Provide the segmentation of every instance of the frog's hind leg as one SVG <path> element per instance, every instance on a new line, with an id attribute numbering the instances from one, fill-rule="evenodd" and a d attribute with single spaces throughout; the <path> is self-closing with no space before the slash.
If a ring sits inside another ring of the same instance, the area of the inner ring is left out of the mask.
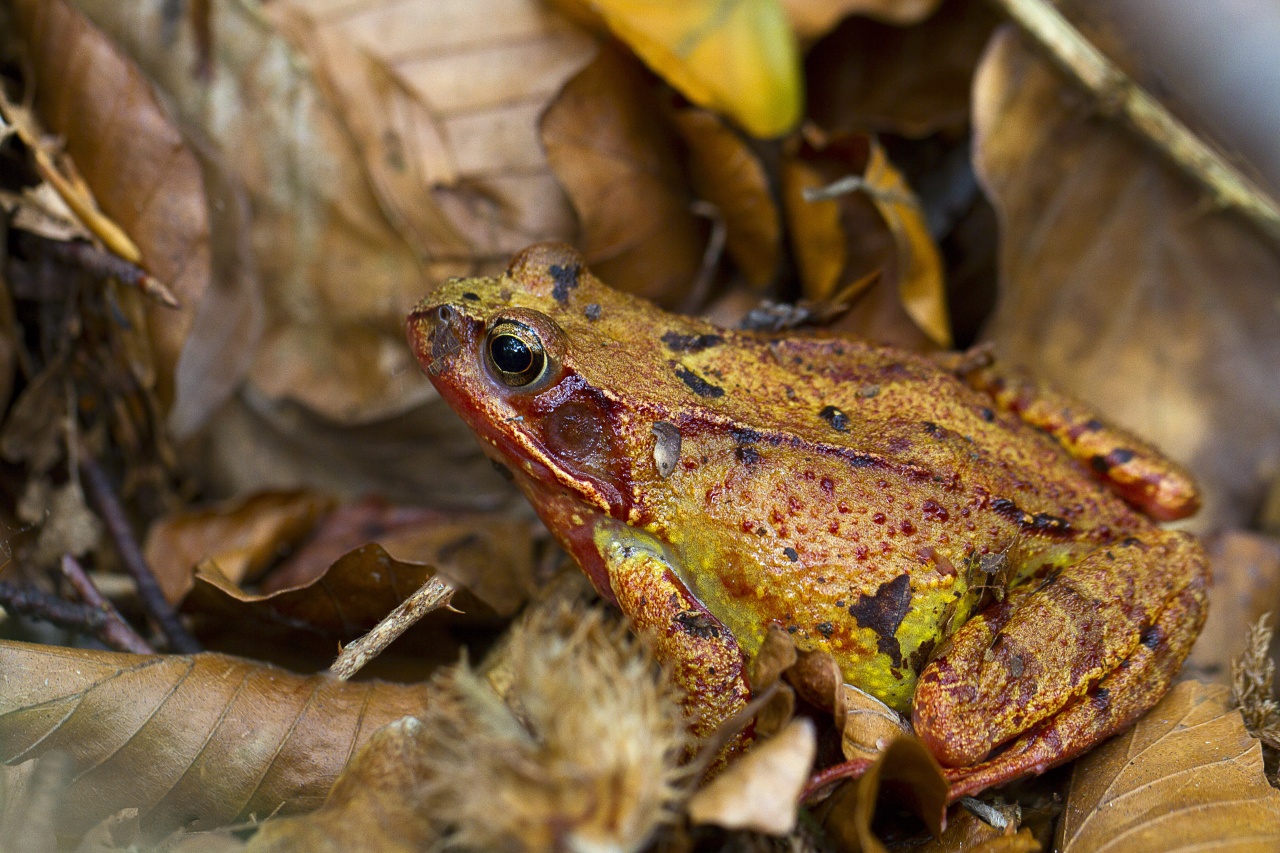
<path id="1" fill-rule="evenodd" d="M 1029 592 L 983 611 L 953 635 L 921 674 L 913 704 L 913 720 L 918 735 L 945 766 L 961 794 L 1038 771 L 1082 752 L 1127 725 L 1161 697 L 1185 657 L 1203 621 L 1208 580 L 1207 561 L 1199 543 L 1186 533 L 1153 529 L 1132 538 L 1096 549 Z M 992 750 L 1020 735 L 1024 737 L 991 758 Z"/>
<path id="2" fill-rule="evenodd" d="M 1199 509 L 1199 494 L 1191 477 L 1183 468 L 1131 433 L 1105 422 L 1089 407 L 1067 396 L 1040 386 L 1027 376 L 996 364 L 967 369 L 963 362 L 957 362 L 958 371 L 969 385 L 989 395 L 998 406 L 1016 414 L 1024 421 L 1052 435 L 1068 453 L 1080 460 L 1125 500 L 1151 517 L 1165 521 L 1187 517 Z"/>

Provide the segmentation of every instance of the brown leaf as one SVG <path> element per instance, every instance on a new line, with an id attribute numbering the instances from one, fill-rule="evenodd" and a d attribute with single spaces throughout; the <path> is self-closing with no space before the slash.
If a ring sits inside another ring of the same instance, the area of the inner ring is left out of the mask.
<path id="1" fill-rule="evenodd" d="M 854 307 L 834 327 L 867 338 L 915 349 L 951 343 L 941 260 L 914 194 L 874 139 L 860 135 L 831 138 L 815 133 L 782 165 L 782 182 L 784 206 L 806 297 L 813 300 L 855 303 Z M 831 198 L 807 201 L 804 192 L 818 190 L 842 180 L 857 184 Z M 880 271 L 878 286 L 875 279 L 868 275 Z"/>
<path id="2" fill-rule="evenodd" d="M 807 53 L 805 67 L 810 86 L 809 117 L 830 134 L 860 131 L 889 132 L 920 138 L 940 131 L 963 132 L 969 120 L 971 80 L 993 28 L 1000 20 L 991 4 L 977 0 L 951 0 L 917 26 L 904 27 L 851 16 Z"/>
<path id="3" fill-rule="evenodd" d="M 0 645 L 0 671 L 5 674 L 0 700 L 0 761 L 21 761 L 61 749 L 71 754 L 77 774 L 65 800 L 60 829 L 75 836 L 123 808 L 138 807 L 144 835 L 155 840 L 178 828 L 209 828 L 283 811 L 289 813 L 316 808 L 349 756 L 384 724 L 426 706 L 427 688 L 374 682 L 346 683 L 319 676 L 304 677 L 248 661 L 215 654 L 188 656 L 142 656 L 6 642 Z"/>
<path id="4" fill-rule="evenodd" d="M 1244 651 L 1249 636 L 1244 626 L 1255 623 L 1264 613 L 1275 610 L 1280 600 L 1280 540 L 1249 531 L 1233 530 L 1216 535 L 1207 541 L 1213 575 L 1209 593 L 1209 608 L 1205 624 L 1183 668 L 1201 680 L 1229 684 L 1231 680 L 1231 663 Z"/>
<path id="5" fill-rule="evenodd" d="M 333 499 L 311 492 L 263 492 L 239 498 L 216 507 L 175 513 L 155 520 L 148 531 L 144 551 L 146 559 L 170 602 L 179 603 L 191 587 L 193 574 L 198 564 L 206 560 L 216 562 L 222 574 L 234 583 L 241 584 L 256 578 L 282 553 L 294 547 L 310 533 L 320 517 L 333 507 Z"/>
<path id="6" fill-rule="evenodd" d="M 741 137 L 711 112 L 689 108 L 675 112 L 673 120 L 689 150 L 687 163 L 694 191 L 698 196 L 714 205 L 724 220 L 726 231 L 725 249 L 750 285 L 758 289 L 768 284 L 776 274 L 781 252 L 781 220 L 763 165 Z"/>
<path id="7" fill-rule="evenodd" d="M 935 836 L 940 834 L 946 807 L 947 784 L 935 759 L 918 740 L 911 736 L 903 736 L 889 744 L 859 778 L 842 786 L 822 804 L 821 819 L 829 837 L 849 853 L 884 853 L 885 847 L 870 829 L 878 799 L 885 784 L 892 785 L 896 793 L 901 793 Z"/>
<path id="8" fill-rule="evenodd" d="M 798 801 L 816 755 L 816 737 L 812 721 L 802 718 L 793 720 L 778 734 L 755 746 L 691 798 L 687 807 L 690 821 L 695 824 L 712 824 L 730 829 L 744 829 L 775 835 L 786 835 L 795 828 Z"/>
<path id="9" fill-rule="evenodd" d="M 1016 821 L 1012 821 L 1002 830 L 989 824 L 963 808 L 954 808 L 948 818 L 947 826 L 940 837 L 931 839 L 920 847 L 912 848 L 914 853 L 1037 853 L 1043 848 L 1028 829 L 1017 830 Z"/>
<path id="10" fill-rule="evenodd" d="M 1280 315 L 1274 310 L 1275 282 L 1280 279 L 1280 255 L 1229 213 L 1210 211 L 1196 188 L 1123 128 L 1097 117 L 1094 107 L 1008 29 L 995 36 L 975 80 L 975 163 L 981 180 L 999 211 L 1001 224 L 1001 295 L 990 329 L 1003 356 L 1030 367 L 1187 465 L 1201 484 L 1206 506 L 1194 523 L 1201 529 L 1240 526 L 1262 497 L 1265 473 L 1280 450 L 1280 395 L 1272 376 L 1280 357 Z"/>
<path id="11" fill-rule="evenodd" d="M 35 106 L 51 130 L 65 138 L 66 148 L 105 213 L 118 223 L 142 252 L 142 264 L 174 292 L 183 307 L 175 311 L 147 300 L 145 328 L 138 330 L 149 338 L 157 374 L 152 379 L 163 405 L 190 405 L 183 395 L 211 393 L 210 389 L 174 387 L 178 364 L 211 278 L 210 227 L 200 163 L 167 116 L 144 77 L 104 34 L 61 0 L 47 2 L 15 1 L 13 8 L 17 33 L 26 41 L 34 79 Z M 131 291 L 126 299 L 140 297 Z"/>
<path id="12" fill-rule="evenodd" d="M 581 247 L 592 272 L 620 289 L 642 295 L 669 306 L 677 303 L 701 267 L 707 228 L 690 210 L 690 195 L 677 158 L 674 135 L 666 124 L 649 80 L 638 63 L 615 47 L 602 49 L 597 58 L 570 81 L 541 118 L 541 133 L 550 164 L 572 200 L 582 227 Z"/>
<path id="13" fill-rule="evenodd" d="M 495 626 L 502 621 L 495 608 L 501 605 L 509 616 L 522 599 L 517 574 L 507 574 L 503 562 L 505 544 L 499 529 L 478 535 L 470 526 L 443 526 L 433 539 L 436 565 L 395 559 L 379 544 L 364 545 L 339 558 L 322 576 L 305 585 L 264 594 L 247 593 L 223 575 L 216 564 L 208 561 L 198 568 L 195 585 L 186 603 L 187 609 L 218 614 L 225 619 L 249 624 L 266 622 L 316 632 L 329 637 L 350 640 L 366 632 L 427 581 L 445 567 L 460 574 L 476 574 L 478 592 L 464 586 L 451 602 L 462 613 L 442 612 L 433 615 L 434 623 Z M 496 600 L 494 606 L 479 597 L 482 592 Z"/>
<path id="14" fill-rule="evenodd" d="M 1187 681 L 1177 685 L 1129 731 L 1093 751 L 1074 765 L 1065 812 L 1060 820 L 1056 845 L 1064 853 L 1122 849 L 1130 853 L 1190 851 L 1209 848 L 1237 851 L 1273 851 L 1280 845 L 1280 792 L 1271 787 L 1263 776 L 1261 746 L 1245 732 L 1239 712 L 1228 707 L 1226 688 Z"/>
<path id="15" fill-rule="evenodd" d="M 836 721 L 841 733 L 841 749 L 846 760 L 873 759 L 885 750 L 888 745 L 911 731 L 907 721 L 899 714 L 879 700 L 864 691 L 847 684 L 841 684 L 836 712 Z"/>
<path id="16" fill-rule="evenodd" d="M 825 33 L 845 16 L 862 15 L 882 21 L 902 25 L 915 24 L 932 13 L 942 0 L 781 0 L 792 26 L 802 39 L 815 38 Z"/>
<path id="17" fill-rule="evenodd" d="M 440 834 L 420 790 L 428 774 L 422 723 L 411 716 L 391 723 L 374 733 L 336 780 L 323 806 L 312 815 L 268 820 L 245 847 L 246 853 L 284 853 L 288 851 L 351 853 L 411 853 L 425 849 Z"/>

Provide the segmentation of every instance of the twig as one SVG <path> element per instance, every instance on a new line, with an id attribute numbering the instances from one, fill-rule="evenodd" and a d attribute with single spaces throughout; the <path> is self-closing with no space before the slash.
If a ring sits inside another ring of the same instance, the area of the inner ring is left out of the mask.
<path id="1" fill-rule="evenodd" d="M 153 654 L 154 652 L 144 639 L 133 630 L 110 601 L 104 597 L 79 563 L 72 555 L 68 554 L 63 556 L 61 566 L 63 574 L 85 604 L 101 612 L 105 620 L 98 633 L 99 637 L 108 646 L 117 650 L 139 654 Z"/>
<path id="2" fill-rule="evenodd" d="M 167 286 L 136 264 L 82 240 L 54 240 L 19 231 L 19 248 L 25 254 L 46 253 L 61 261 L 74 265 L 99 280 L 114 279 L 127 286 L 135 288 L 169 308 L 180 308 L 181 303 Z"/>
<path id="3" fill-rule="evenodd" d="M 66 601 L 34 587 L 17 585 L 7 581 L 0 581 L 0 604 L 8 611 L 38 618 L 61 627 L 96 635 L 105 621 L 105 615 L 100 611 L 82 604 Z"/>
<path id="4" fill-rule="evenodd" d="M 141 603 L 168 641 L 171 650 L 184 654 L 195 653 L 202 650 L 197 640 L 188 632 L 167 600 L 146 561 L 108 476 L 101 466 L 82 444 L 77 448 L 79 468 L 89 495 L 102 518 L 126 569 L 135 581 Z"/>
<path id="5" fill-rule="evenodd" d="M 344 648 L 329 670 L 343 681 L 350 678 L 406 630 L 429 612 L 447 606 L 456 590 L 449 584 L 436 577 L 432 577 L 369 632 Z"/>
<path id="6" fill-rule="evenodd" d="M 1122 116 L 1137 132 L 1164 153 L 1175 165 L 1205 188 L 1219 207 L 1237 210 L 1271 239 L 1280 241 L 1280 208 L 1267 194 L 1163 107 L 1159 102 L 1113 64 L 1075 29 L 1047 0 L 993 0 L 997 5 L 1050 54 L 1065 71 L 1092 93 L 1105 113 Z"/>

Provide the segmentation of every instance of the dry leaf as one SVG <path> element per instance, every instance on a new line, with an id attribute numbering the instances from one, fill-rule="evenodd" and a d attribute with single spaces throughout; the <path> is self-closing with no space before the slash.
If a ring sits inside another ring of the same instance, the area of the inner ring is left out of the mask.
<path id="1" fill-rule="evenodd" d="M 123 808 L 138 807 L 144 835 L 154 840 L 180 828 L 201 829 L 276 813 L 304 811 L 317 807 L 346 760 L 383 724 L 426 707 L 427 688 L 374 682 L 349 683 L 319 676 L 303 677 L 268 666 L 215 654 L 188 656 L 140 656 L 6 642 L 0 645 L 0 672 L 5 673 L 0 700 L 0 760 L 13 763 L 61 749 L 71 754 L 77 773 L 60 816 L 59 832 L 75 836 Z"/>
<path id="2" fill-rule="evenodd" d="M 897 739 L 911 732 L 910 726 L 901 715 L 873 696 L 849 684 L 840 684 L 836 714 L 836 723 L 841 732 L 841 749 L 846 760 L 873 759 Z"/>
<path id="3" fill-rule="evenodd" d="M 638 63 L 615 47 L 602 49 L 597 58 L 569 82 L 541 119 L 541 133 L 549 161 L 576 208 L 582 227 L 581 248 L 593 272 L 619 289 L 640 294 L 670 307 L 679 302 L 701 267 L 706 228 L 690 209 L 691 197 L 677 158 L 674 135 L 666 124 L 649 80 Z"/>
<path id="4" fill-rule="evenodd" d="M 1018 830 L 1016 821 L 1012 821 L 1003 829 L 990 825 L 964 808 L 957 807 L 949 814 L 946 828 L 940 837 L 931 839 L 922 846 L 911 849 L 913 853 L 1037 853 L 1043 848 L 1028 829 Z"/>
<path id="5" fill-rule="evenodd" d="M 425 848 L 438 837 L 438 827 L 420 791 L 427 775 L 426 748 L 422 723 L 411 716 L 391 723 L 374 733 L 337 778 L 323 806 L 313 814 L 267 821 L 245 847 L 245 853 L 324 853 L 414 853 Z"/>
<path id="6" fill-rule="evenodd" d="M 1270 786 L 1263 775 L 1261 744 L 1246 733 L 1239 712 L 1227 706 L 1227 688 L 1187 681 L 1177 685 L 1131 729 L 1092 752 L 1074 764 L 1065 813 L 1060 820 L 1056 844 L 1063 853 L 1121 850 L 1131 853 L 1176 853 L 1195 850 L 1273 851 L 1280 847 L 1280 792 Z"/>
<path id="7" fill-rule="evenodd" d="M 816 38 L 825 33 L 845 16 L 860 15 L 895 24 L 906 25 L 918 23 L 933 12 L 942 0 L 782 0 L 782 4 L 794 29 L 802 39 Z"/>
<path id="8" fill-rule="evenodd" d="M 1098 117 L 1093 106 L 1009 29 L 996 35 L 975 80 L 975 161 L 979 175 L 1001 216 L 1001 296 L 989 331 L 1005 359 L 1028 366 L 1189 466 L 1201 485 L 1206 507 L 1192 523 L 1200 529 L 1240 526 L 1261 500 L 1266 480 L 1280 455 L 1280 399 L 1274 377 L 1280 358 L 1280 315 L 1275 310 L 1275 282 L 1280 279 L 1280 255 L 1229 213 L 1211 211 L 1196 188 L 1123 128 Z"/>
<path id="9" fill-rule="evenodd" d="M 80 175 L 93 189 L 97 202 L 128 234 L 141 251 L 143 266 L 169 287 L 183 305 L 178 311 L 147 300 L 145 325 L 135 333 L 147 335 L 154 355 L 155 377 L 138 376 L 147 385 L 152 381 L 164 406 L 194 406 L 188 395 L 227 395 L 233 386 L 227 385 L 215 390 L 207 385 L 175 383 L 184 344 L 198 318 L 198 309 L 211 281 L 210 227 L 201 165 L 159 104 L 146 79 L 96 27 L 62 1 L 15 0 L 12 5 L 17 32 L 26 41 L 37 110 L 51 130 L 61 135 Z M 124 298 L 135 301 L 140 295 L 130 291 Z"/>
<path id="10" fill-rule="evenodd" d="M 265 492 L 245 496 L 212 508 L 179 512 L 155 520 L 148 531 L 143 553 L 170 603 L 179 603 L 191 587 L 193 574 L 198 564 L 206 560 L 215 562 L 224 576 L 236 584 L 242 584 L 257 577 L 281 554 L 293 548 L 309 534 L 320 518 L 333 507 L 333 499 L 311 492 Z"/>
<path id="11" fill-rule="evenodd" d="M 232 625 L 271 624 L 317 633 L 327 637 L 349 640 L 364 634 L 438 572 L 435 566 L 395 560 L 377 543 L 357 548 L 336 561 L 324 575 L 307 585 L 263 595 L 244 591 L 221 573 L 216 563 L 205 562 L 197 569 L 195 584 L 184 605 L 185 610 L 215 614 Z M 453 606 L 466 615 L 465 624 L 492 626 L 502 623 L 495 611 L 463 588 L 453 598 Z M 494 559 L 491 545 L 478 539 L 461 547 L 477 550 L 474 560 Z M 446 611 L 434 615 L 451 625 L 460 622 L 460 615 Z"/>
<path id="12" fill-rule="evenodd" d="M 675 112 L 673 119 L 689 150 L 687 164 L 695 193 L 716 207 L 726 227 L 725 249 L 751 286 L 758 289 L 768 284 L 777 272 L 781 250 L 781 220 L 764 166 L 740 136 L 711 112 L 689 108 Z"/>
<path id="13" fill-rule="evenodd" d="M 919 138 L 942 131 L 963 133 L 969 120 L 971 81 L 989 37 L 1000 18 L 989 3 L 978 0 L 951 0 L 917 26 L 901 27 L 855 17 L 846 20 L 808 52 L 804 67 L 810 87 L 808 117 L 829 133 L 866 132 L 890 132 Z"/>
<path id="14" fill-rule="evenodd" d="M 935 837 L 940 834 L 946 809 L 947 783 L 937 762 L 918 740 L 910 736 L 903 736 L 892 742 L 856 780 L 846 783 L 821 805 L 820 816 L 829 836 L 847 853 L 885 853 L 885 847 L 870 829 L 883 783 L 893 784 L 896 794 L 900 788 L 905 800 L 922 819 Z"/>
<path id="15" fill-rule="evenodd" d="M 1249 531 L 1231 530 L 1212 537 L 1206 542 L 1213 576 L 1209 591 L 1209 607 L 1205 624 L 1184 666 L 1184 673 L 1190 672 L 1200 680 L 1229 684 L 1231 680 L 1231 664 L 1246 648 L 1248 636 L 1242 626 L 1255 623 L 1264 613 L 1275 610 L 1280 602 L 1280 540 Z"/>
<path id="16" fill-rule="evenodd" d="M 782 177 L 784 206 L 806 297 L 818 301 L 855 302 L 857 306 L 836 324 L 836 328 L 875 340 L 912 348 L 951 344 L 941 259 L 914 194 L 873 138 L 857 135 L 828 139 L 817 133 L 792 156 L 783 160 Z M 807 201 L 804 192 L 818 190 L 843 180 L 852 184 L 834 198 Z M 867 276 L 880 270 L 880 285 L 871 289 L 877 300 L 855 287 L 876 283 Z"/>
<path id="17" fill-rule="evenodd" d="M 743 829 L 781 836 L 792 832 L 796 825 L 797 805 L 816 754 L 816 737 L 813 722 L 803 718 L 793 720 L 778 734 L 755 746 L 691 798 L 686 809 L 693 824 L 712 824 L 729 829 Z"/>
<path id="18" fill-rule="evenodd" d="M 795 39 L 778 0 L 736 0 L 727 4 L 718 0 L 665 0 L 659 4 L 642 0 L 587 0 L 612 31 L 648 65 L 694 103 L 725 115 L 756 137 L 776 137 L 788 131 L 798 122 L 802 111 L 802 82 Z"/>

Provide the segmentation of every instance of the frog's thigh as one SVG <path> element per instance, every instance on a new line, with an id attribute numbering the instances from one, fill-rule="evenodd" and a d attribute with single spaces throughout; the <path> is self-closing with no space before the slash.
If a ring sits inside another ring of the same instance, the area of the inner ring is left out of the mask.
<path id="1" fill-rule="evenodd" d="M 611 586 L 622 610 L 628 614 L 637 630 L 649 636 L 659 660 L 669 667 L 674 678 L 686 694 L 685 708 L 691 719 L 691 732 L 700 739 L 714 731 L 718 725 L 745 707 L 750 697 L 743 653 L 731 632 L 713 616 L 687 589 L 670 566 L 660 557 L 647 549 L 617 545 L 607 554 Z M 735 739 L 734 746 L 744 747 L 750 736 L 744 735 Z"/>
<path id="2" fill-rule="evenodd" d="M 1054 436 L 1066 451 L 1088 466 L 1123 499 L 1154 518 L 1167 521 L 1189 516 L 1199 508 L 1199 494 L 1188 472 L 1147 443 L 1128 432 L 1105 422 L 1091 408 L 1076 400 L 1041 386 L 1023 374 L 994 365 L 970 371 L 963 377 L 971 386 L 990 395 L 997 405 L 1015 413 L 1024 421 Z"/>
<path id="3" fill-rule="evenodd" d="M 1203 591 L 1187 588 L 1158 617 L 1153 636 L 1160 640 L 1154 647 L 1140 643 L 1131 656 L 1094 688 L 1070 701 L 1061 711 L 1017 740 L 991 760 L 972 767 L 948 768 L 949 801 L 1028 775 L 1037 774 L 1073 758 L 1126 727 L 1161 698 L 1195 639 L 1199 616 L 1204 610 Z"/>
<path id="4" fill-rule="evenodd" d="M 921 675 L 912 705 L 916 731 L 943 764 L 958 768 L 984 760 L 994 747 L 1024 732 L 1095 688 L 1124 664 L 1150 652 L 1159 659 L 1152 691 L 1109 691 L 1106 698 L 1120 724 L 1151 705 L 1163 691 L 1187 652 L 1204 616 L 1208 564 L 1200 544 L 1186 533 L 1155 529 L 1094 551 L 1016 602 L 993 606 L 961 628 Z M 1104 735 L 1091 735 L 1082 749 Z"/>

